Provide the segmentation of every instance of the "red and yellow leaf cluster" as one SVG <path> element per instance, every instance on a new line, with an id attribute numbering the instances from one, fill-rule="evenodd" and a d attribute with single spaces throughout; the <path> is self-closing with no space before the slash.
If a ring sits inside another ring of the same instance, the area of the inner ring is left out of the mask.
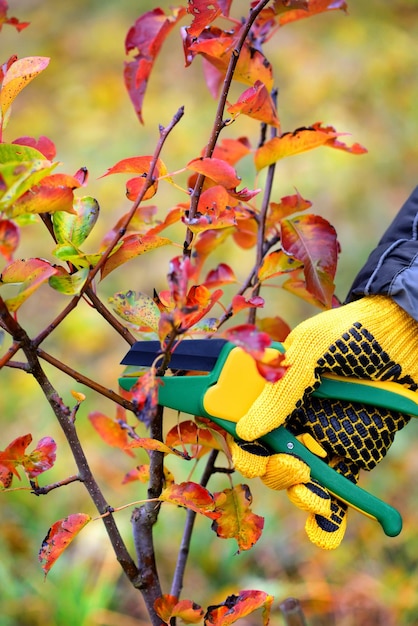
<path id="1" fill-rule="evenodd" d="M 248 550 L 256 543 L 261 536 L 265 520 L 251 511 L 252 498 L 248 485 L 238 485 L 233 488 L 212 494 L 199 484 L 191 482 L 185 482 L 180 484 L 172 484 L 161 493 L 160 500 L 181 506 L 213 519 L 212 528 L 218 536 L 224 539 L 235 538 L 239 550 Z"/>
<path id="2" fill-rule="evenodd" d="M 34 450 L 30 454 L 26 453 L 26 449 L 32 441 L 32 435 L 28 434 L 14 439 L 3 451 L 0 451 L 0 481 L 5 489 L 10 487 L 14 475 L 20 480 L 20 476 L 17 469 L 20 465 L 30 480 L 36 479 L 42 473 L 48 470 L 54 465 L 56 457 L 56 445 L 54 440 L 50 437 L 45 437 L 40 440 Z"/>

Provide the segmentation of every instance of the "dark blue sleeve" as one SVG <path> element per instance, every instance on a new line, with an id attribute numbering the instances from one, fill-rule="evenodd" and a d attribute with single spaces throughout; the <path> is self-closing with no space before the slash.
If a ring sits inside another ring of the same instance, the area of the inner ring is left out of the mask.
<path id="1" fill-rule="evenodd" d="M 418 322 L 418 186 L 403 206 L 384 234 L 377 246 L 371 253 L 366 263 L 357 275 L 349 292 L 345 304 L 365 296 L 381 294 L 390 296 Z"/>

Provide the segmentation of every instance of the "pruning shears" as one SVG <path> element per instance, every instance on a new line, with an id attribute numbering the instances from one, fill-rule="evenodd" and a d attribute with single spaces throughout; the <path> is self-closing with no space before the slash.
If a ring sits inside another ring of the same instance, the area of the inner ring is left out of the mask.
<path id="1" fill-rule="evenodd" d="M 183 340 L 176 348 L 171 358 L 170 369 L 189 372 L 196 371 L 197 375 L 180 375 L 164 376 L 158 388 L 158 400 L 161 405 L 189 414 L 205 417 L 219 425 L 237 440 L 236 423 L 245 413 L 262 390 L 266 382 L 257 369 L 254 359 L 245 350 L 231 342 L 221 339 Z M 402 517 L 396 509 L 353 483 L 330 467 L 324 460 L 326 454 L 312 437 L 296 437 L 283 426 L 276 429 L 260 438 L 261 443 L 275 453 L 291 453 L 301 458 L 310 466 L 311 477 L 319 482 L 338 498 L 367 516 L 378 521 L 387 536 L 397 536 L 402 530 Z M 373 381 L 335 376 L 327 373 L 321 377 L 321 385 L 312 393 L 317 397 L 346 401 L 382 407 L 398 412 L 418 417 L 418 393 L 405 389 L 397 383 Z M 139 377 L 138 366 L 150 367 L 161 352 L 159 341 L 138 341 L 131 348 L 121 363 L 128 366 L 118 382 L 123 389 L 130 390 Z M 266 360 L 273 359 L 285 350 L 281 343 L 273 342 L 266 352 Z"/>

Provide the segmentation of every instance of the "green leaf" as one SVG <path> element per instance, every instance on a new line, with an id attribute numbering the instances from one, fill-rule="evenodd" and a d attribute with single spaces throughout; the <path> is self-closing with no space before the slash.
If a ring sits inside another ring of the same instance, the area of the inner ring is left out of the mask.
<path id="1" fill-rule="evenodd" d="M 21 146 L 13 144 L 0 144 L 0 175 L 5 186 L 3 193 L 0 192 L 0 211 L 4 211 L 13 210 L 12 206 L 14 202 L 34 185 L 38 183 L 52 171 L 57 165 L 57 163 L 52 163 L 44 158 L 42 154 L 35 149 L 27 146 Z"/>
<path id="2" fill-rule="evenodd" d="M 144 293 L 132 291 L 120 292 L 109 298 L 109 302 L 112 306 L 113 310 L 123 319 L 133 325 L 143 329 L 150 329 L 158 333 L 158 328 L 160 316 L 160 312 L 158 307 L 151 297 Z"/>
<path id="3" fill-rule="evenodd" d="M 85 241 L 92 230 L 97 220 L 99 213 L 99 205 L 96 199 L 86 196 L 82 198 L 76 199 L 73 206 L 75 214 L 61 211 L 56 212 L 53 216 L 53 221 L 54 233 L 58 243 L 62 244 L 66 243 L 70 243 L 77 247 Z"/>
<path id="4" fill-rule="evenodd" d="M 75 295 L 79 293 L 84 285 L 89 274 L 89 267 L 85 267 L 72 274 L 68 273 L 64 268 L 59 268 L 59 271 L 54 275 L 49 278 L 49 285 L 57 291 L 66 295 Z"/>

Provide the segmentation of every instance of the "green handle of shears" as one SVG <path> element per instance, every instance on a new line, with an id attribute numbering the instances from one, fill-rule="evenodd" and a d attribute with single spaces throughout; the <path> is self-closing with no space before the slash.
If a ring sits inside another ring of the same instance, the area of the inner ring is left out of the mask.
<path id="1" fill-rule="evenodd" d="M 310 475 L 333 494 L 341 500 L 368 516 L 377 520 L 386 534 L 391 537 L 397 536 L 402 531 L 402 518 L 399 512 L 391 506 L 350 481 L 333 469 L 309 450 L 292 435 L 285 427 L 283 425 L 259 439 L 276 453 L 289 453 L 298 456 L 310 466 Z M 210 419 L 218 424 L 236 439 L 235 423 L 212 417 Z"/>
<path id="2" fill-rule="evenodd" d="M 388 536 L 397 536 L 402 528 L 402 518 L 397 510 L 353 483 L 330 467 L 295 438 L 286 428 L 282 426 L 262 437 L 261 441 L 275 453 L 290 453 L 298 456 L 310 466 L 312 478 L 318 481 L 334 495 L 354 508 L 378 521 Z M 204 408 L 204 398 L 207 391 L 218 379 L 230 352 L 236 346 L 227 343 L 222 349 L 212 371 L 204 375 L 169 377 L 162 378 L 158 393 L 159 402 L 164 406 L 190 414 L 205 417 L 218 424 L 237 439 L 235 423 L 209 414 Z M 315 396 L 383 407 L 407 414 L 418 416 L 418 406 L 413 393 L 399 393 L 399 385 L 388 383 L 380 386 L 374 382 L 323 376 L 320 387 L 313 392 Z M 128 376 L 120 379 L 120 385 L 128 391 L 137 379 Z M 283 345 L 277 342 L 271 345 L 283 353 Z"/>

